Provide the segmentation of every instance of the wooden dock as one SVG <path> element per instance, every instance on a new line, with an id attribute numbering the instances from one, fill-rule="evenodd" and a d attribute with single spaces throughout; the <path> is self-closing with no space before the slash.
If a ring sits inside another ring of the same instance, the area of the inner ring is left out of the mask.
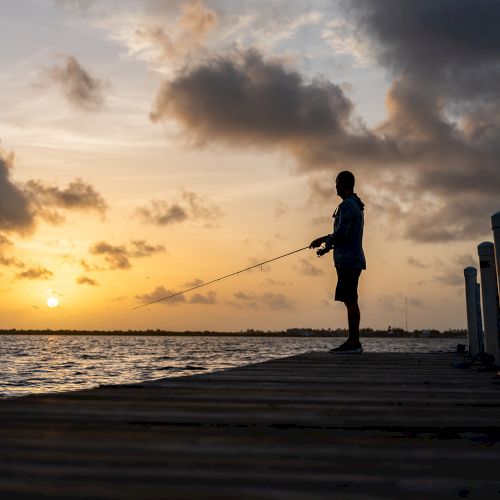
<path id="1" fill-rule="evenodd" d="M 500 498 L 500 378 L 496 373 L 454 369 L 455 354 L 365 353 L 361 355 L 334 355 L 327 353 L 310 353 L 207 374 L 132 385 L 110 386 L 76 392 L 0 400 L 0 494 L 2 499 L 21 498 L 211 499 L 414 498 Z"/>

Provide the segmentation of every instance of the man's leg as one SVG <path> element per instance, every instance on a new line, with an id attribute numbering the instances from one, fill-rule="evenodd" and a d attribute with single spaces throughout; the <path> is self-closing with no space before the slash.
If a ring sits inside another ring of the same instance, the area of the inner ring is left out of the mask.
<path id="1" fill-rule="evenodd" d="M 349 336 L 348 341 L 354 343 L 359 343 L 359 336 L 360 314 L 360 310 L 357 302 L 344 302 L 347 309 L 348 320 L 349 332 Z"/>

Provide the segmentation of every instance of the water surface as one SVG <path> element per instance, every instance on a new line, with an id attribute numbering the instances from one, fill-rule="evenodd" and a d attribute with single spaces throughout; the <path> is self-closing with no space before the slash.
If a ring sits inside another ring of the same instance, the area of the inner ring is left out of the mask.
<path id="1" fill-rule="evenodd" d="M 66 336 L 52 335 L 44 336 L 0 335 L 0 397 L 7 397 L 95 387 L 101 384 L 116 384 L 137 382 L 161 378 L 207 372 L 315 350 L 327 350 L 343 341 L 337 338 L 296 338 L 196 337 L 114 336 Z M 379 352 L 423 352 L 454 351 L 456 345 L 464 339 L 413 339 L 372 338 L 363 340 L 364 351 Z"/>

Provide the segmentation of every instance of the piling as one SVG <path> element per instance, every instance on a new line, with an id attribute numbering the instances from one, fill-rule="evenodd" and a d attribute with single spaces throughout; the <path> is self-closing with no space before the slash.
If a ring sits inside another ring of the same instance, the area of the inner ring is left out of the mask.
<path id="1" fill-rule="evenodd" d="M 492 215 L 491 218 L 492 227 L 494 239 L 495 251 L 496 256 L 497 278 L 497 282 L 500 287 L 500 211 Z"/>
<path id="2" fill-rule="evenodd" d="M 469 352 L 473 357 L 482 350 L 482 327 L 480 307 L 477 294 L 477 269 L 473 267 L 468 267 L 464 269 L 466 302 L 467 324 L 468 340 L 469 348 Z"/>
<path id="3" fill-rule="evenodd" d="M 499 307 L 498 296 L 497 279 L 494 244 L 491 242 L 484 242 L 478 245 L 478 252 L 480 263 L 481 285 L 481 290 L 483 309 L 484 333 L 484 338 L 485 352 L 494 356 L 497 365 L 500 361 L 498 330 L 498 313 Z"/>

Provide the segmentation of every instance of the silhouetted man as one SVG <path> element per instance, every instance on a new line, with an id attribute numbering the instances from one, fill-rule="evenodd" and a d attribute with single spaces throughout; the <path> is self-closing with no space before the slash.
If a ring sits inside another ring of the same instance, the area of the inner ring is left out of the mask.
<path id="1" fill-rule="evenodd" d="M 367 268 L 362 243 L 364 220 L 364 205 L 360 199 L 354 192 L 355 177 L 350 171 L 342 171 L 336 177 L 336 192 L 343 200 L 333 214 L 334 221 L 333 233 L 318 238 L 311 242 L 310 248 L 317 248 L 324 244 L 325 246 L 317 250 L 317 255 L 321 256 L 327 253 L 333 248 L 333 256 L 338 278 L 334 300 L 344 302 L 347 309 L 349 332 L 348 340 L 330 352 L 347 353 L 362 353 L 362 348 L 359 338 L 360 310 L 358 304 L 358 295 L 357 291 L 359 278 L 362 270 Z"/>

